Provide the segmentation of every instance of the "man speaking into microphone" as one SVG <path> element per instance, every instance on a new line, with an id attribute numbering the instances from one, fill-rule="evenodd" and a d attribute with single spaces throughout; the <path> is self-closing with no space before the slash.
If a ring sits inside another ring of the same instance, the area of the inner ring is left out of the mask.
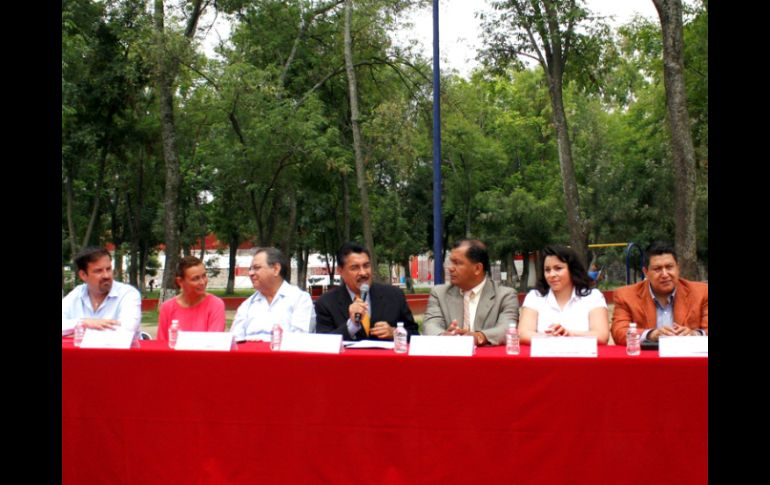
<path id="1" fill-rule="evenodd" d="M 337 251 L 337 269 L 344 284 L 331 290 L 323 295 L 315 302 L 316 318 L 316 332 L 341 334 L 344 340 L 357 340 L 370 339 L 392 340 L 397 322 L 402 322 L 409 335 L 418 335 L 418 327 L 408 306 L 404 295 L 400 288 L 372 282 L 372 268 L 368 249 L 355 243 L 347 242 Z"/>

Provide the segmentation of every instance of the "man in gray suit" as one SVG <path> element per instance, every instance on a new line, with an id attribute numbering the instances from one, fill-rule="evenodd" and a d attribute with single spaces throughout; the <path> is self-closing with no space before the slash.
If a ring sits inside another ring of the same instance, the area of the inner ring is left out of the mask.
<path id="1" fill-rule="evenodd" d="M 505 333 L 509 323 L 518 322 L 518 301 L 516 293 L 512 288 L 500 286 L 491 280 L 489 257 L 486 246 L 481 241 L 473 239 L 461 239 L 453 245 L 450 255 L 450 262 L 447 268 L 451 283 L 436 286 L 431 292 L 424 317 L 423 328 L 423 335 L 471 335 L 475 337 L 477 345 L 496 345 L 503 344 L 505 340 Z"/>

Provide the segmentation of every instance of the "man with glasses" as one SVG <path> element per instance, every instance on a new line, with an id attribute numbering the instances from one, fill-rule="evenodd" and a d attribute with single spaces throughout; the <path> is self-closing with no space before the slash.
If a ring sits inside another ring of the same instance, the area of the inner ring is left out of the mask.
<path id="1" fill-rule="evenodd" d="M 626 345 L 626 333 L 630 322 L 636 322 L 637 328 L 643 331 L 642 336 L 643 341 L 657 342 L 660 336 L 675 336 L 708 335 L 708 287 L 706 283 L 689 281 L 679 277 L 679 268 L 675 251 L 670 245 L 657 242 L 650 246 L 645 254 L 644 281 L 618 289 L 614 295 L 614 310 L 611 331 L 615 345 Z"/>
<path id="2" fill-rule="evenodd" d="M 274 247 L 257 248 L 248 273 L 256 292 L 242 303 L 237 310 L 231 329 L 237 341 L 270 341 L 273 324 L 279 323 L 285 332 L 296 332 L 313 333 L 315 326 L 315 315 L 312 300 L 309 294 L 286 281 L 288 274 L 288 261 L 281 251 Z"/>

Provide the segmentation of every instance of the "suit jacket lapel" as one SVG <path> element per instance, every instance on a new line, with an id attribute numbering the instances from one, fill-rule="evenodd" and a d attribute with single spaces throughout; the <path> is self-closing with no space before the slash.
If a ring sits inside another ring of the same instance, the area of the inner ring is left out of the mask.
<path id="1" fill-rule="evenodd" d="M 348 313 L 348 309 L 352 301 L 348 292 L 347 286 L 343 283 L 343 284 L 340 288 L 340 295 L 338 301 L 340 307 L 347 320 Z"/>
<path id="2" fill-rule="evenodd" d="M 656 307 L 651 294 L 648 281 L 644 279 L 640 286 L 639 295 L 640 300 L 642 303 L 642 311 L 644 315 L 645 321 L 654 323 L 650 328 L 655 328 L 657 324 L 657 316 Z"/>
<path id="3" fill-rule="evenodd" d="M 479 299 L 474 320 L 474 330 L 477 331 L 483 329 L 487 317 L 493 306 L 495 294 L 494 282 L 488 279 L 483 288 L 479 297 Z"/>
<path id="4" fill-rule="evenodd" d="M 458 287 L 452 286 L 447 290 L 447 302 L 449 319 L 445 322 L 448 328 L 453 320 L 458 320 L 458 325 L 462 325 L 463 321 L 463 298 Z"/>
<path id="5" fill-rule="evenodd" d="M 373 284 L 371 284 L 369 296 L 372 313 L 370 313 L 370 321 L 372 326 L 378 321 L 386 321 L 383 317 L 385 313 L 384 305 L 383 300 L 383 292 L 376 290 L 377 287 Z"/>
<path id="6" fill-rule="evenodd" d="M 680 281 L 677 286 L 676 295 L 674 299 L 674 321 L 681 325 L 685 325 L 688 320 L 689 313 L 691 309 L 689 303 L 689 298 L 690 288 Z"/>
<path id="7" fill-rule="evenodd" d="M 348 292 L 347 286 L 343 283 L 341 287 L 337 290 L 340 293 L 337 299 L 339 311 L 341 315 L 343 322 L 347 322 L 347 320 L 349 317 L 348 309 L 352 301 Z M 363 334 L 363 328 L 358 332 Z M 351 334 L 350 338 L 355 338 L 355 336 Z M 346 327 L 346 323 L 344 324 Z"/>

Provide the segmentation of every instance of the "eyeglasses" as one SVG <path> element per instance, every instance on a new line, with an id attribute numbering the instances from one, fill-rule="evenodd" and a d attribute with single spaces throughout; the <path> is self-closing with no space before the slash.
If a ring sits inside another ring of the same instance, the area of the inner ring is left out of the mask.
<path id="1" fill-rule="evenodd" d="M 263 266 L 259 265 L 253 265 L 248 268 L 249 271 L 257 272 L 263 268 L 267 267 L 276 266 L 274 265 Z"/>

